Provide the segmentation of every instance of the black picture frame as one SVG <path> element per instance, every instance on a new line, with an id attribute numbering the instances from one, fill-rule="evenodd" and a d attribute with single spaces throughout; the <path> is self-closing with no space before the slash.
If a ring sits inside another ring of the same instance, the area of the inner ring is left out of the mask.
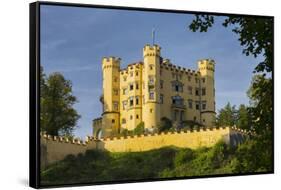
<path id="1" fill-rule="evenodd" d="M 39 83 L 40 75 L 40 26 L 40 5 L 49 5 L 71 7 L 101 8 L 109 9 L 138 11 L 155 12 L 186 13 L 184 14 L 208 14 L 218 16 L 230 16 L 257 17 L 272 18 L 274 27 L 274 16 L 253 15 L 220 13 L 214 12 L 205 12 L 181 10 L 171 10 L 151 8 L 133 7 L 126 7 L 103 5 L 82 4 L 70 3 L 50 2 L 40 1 L 29 4 L 29 31 L 30 45 L 29 49 L 30 69 L 30 79 L 29 83 L 30 87 L 29 106 L 29 173 L 29 185 L 34 188 L 66 187 L 73 186 L 82 186 L 104 184 L 132 183 L 137 182 L 165 181 L 168 180 L 191 179 L 198 178 L 205 178 L 250 175 L 270 174 L 274 173 L 274 151 L 273 151 L 272 162 L 273 171 L 236 174 L 229 174 L 213 175 L 203 176 L 181 177 L 176 177 L 164 179 L 151 179 L 133 180 L 87 183 L 79 183 L 60 185 L 56 185 L 44 186 L 40 185 L 40 120 L 39 116 L 40 108 L 40 81 Z M 272 77 L 273 80 L 272 99 L 274 103 L 274 59 L 273 64 Z M 274 128 L 273 126 L 272 149 L 274 150 Z M 273 50 L 273 60 L 274 58 L 274 48 Z M 273 118 L 272 119 L 274 122 L 274 115 L 272 114 Z M 273 42 L 274 40 L 274 33 L 273 35 Z M 273 107 L 273 113 L 274 113 L 274 105 Z"/>

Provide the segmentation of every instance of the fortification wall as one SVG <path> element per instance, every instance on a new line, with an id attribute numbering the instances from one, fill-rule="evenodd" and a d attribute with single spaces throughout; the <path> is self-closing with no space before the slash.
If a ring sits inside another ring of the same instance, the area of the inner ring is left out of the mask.
<path id="1" fill-rule="evenodd" d="M 149 150 L 156 149 L 167 146 L 174 146 L 184 148 L 188 148 L 195 149 L 201 147 L 210 147 L 222 139 L 227 143 L 231 142 L 230 141 L 230 130 L 229 126 L 224 128 L 214 129 L 204 129 L 206 130 L 201 129 L 198 131 L 190 131 L 170 132 L 158 134 L 153 134 L 134 136 L 115 138 L 111 138 L 102 139 L 101 142 L 103 142 L 103 149 L 112 152 L 126 152 L 145 151 Z"/>
<path id="2" fill-rule="evenodd" d="M 245 131 L 233 128 L 227 127 L 221 128 L 203 129 L 191 131 L 170 132 L 157 134 L 151 134 L 135 136 L 106 138 L 98 140 L 92 137 L 87 137 L 85 142 L 77 140 L 70 141 L 69 139 L 60 137 L 54 137 L 47 135 L 41 135 L 41 168 L 44 168 L 50 164 L 55 162 L 61 160 L 70 154 L 76 155 L 80 154 L 84 154 L 88 150 L 96 149 L 103 150 L 113 152 L 130 152 L 145 151 L 149 150 L 156 149 L 167 146 L 174 146 L 184 148 L 188 148 L 195 149 L 201 147 L 210 147 L 212 146 L 222 139 L 228 144 L 236 146 L 237 144 L 241 143 L 246 135 Z"/>
<path id="3" fill-rule="evenodd" d="M 63 159 L 68 155 L 72 154 L 73 155 L 77 155 L 81 153 L 83 154 L 89 149 L 98 149 L 98 141 L 93 140 L 92 138 L 88 138 L 85 142 L 75 139 L 74 140 L 70 140 L 67 138 L 53 136 L 47 135 L 41 135 L 40 142 L 41 142 L 40 147 L 40 154 L 41 154 L 40 158 L 41 168 L 44 168 L 49 165 L 55 162 Z"/>

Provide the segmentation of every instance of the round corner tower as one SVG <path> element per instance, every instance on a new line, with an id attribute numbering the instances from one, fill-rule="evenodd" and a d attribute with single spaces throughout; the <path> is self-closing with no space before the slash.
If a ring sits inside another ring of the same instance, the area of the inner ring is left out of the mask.
<path id="1" fill-rule="evenodd" d="M 104 137 L 113 135 L 119 132 L 120 126 L 119 120 L 120 118 L 119 105 L 120 96 L 119 98 L 120 77 L 119 73 L 120 69 L 120 63 L 121 59 L 116 57 L 106 57 L 102 60 L 103 82 L 103 108 L 102 121 L 103 135 Z"/>
<path id="2" fill-rule="evenodd" d="M 162 48 L 157 45 L 149 46 L 151 45 L 145 45 L 143 49 L 143 60 L 144 64 L 143 73 L 143 82 L 144 86 L 143 93 L 143 106 L 142 113 L 144 125 L 146 129 L 151 130 L 155 129 L 159 124 L 160 122 L 160 110 L 159 99 L 160 83 L 159 78 L 160 80 L 160 58 L 161 54 L 160 53 L 161 49 Z"/>
<path id="3" fill-rule="evenodd" d="M 201 114 L 200 112 L 201 118 L 201 123 L 206 126 L 214 126 L 216 112 L 215 111 L 215 88 L 214 79 L 215 65 L 215 61 L 210 59 L 204 59 L 198 61 L 198 68 L 200 72 L 200 76 L 201 80 L 200 79 L 200 84 L 201 94 L 200 92 L 201 98 L 201 107 L 200 105 Z"/>

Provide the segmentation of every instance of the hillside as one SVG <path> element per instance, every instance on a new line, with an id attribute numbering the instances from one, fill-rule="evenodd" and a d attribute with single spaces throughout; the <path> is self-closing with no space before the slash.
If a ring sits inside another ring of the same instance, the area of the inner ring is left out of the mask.
<path id="1" fill-rule="evenodd" d="M 42 185 L 57 185 L 62 184 L 85 183 L 121 180 L 132 180 L 175 177 L 213 175 L 216 174 L 230 174 L 256 172 L 269 172 L 271 169 L 271 162 L 267 160 L 263 160 L 257 148 L 257 143 L 254 141 L 249 141 L 236 148 L 231 148 L 222 142 L 217 143 L 213 148 L 202 148 L 194 150 L 173 147 L 169 147 L 143 152 L 113 153 L 95 150 L 88 151 L 83 155 L 81 154 L 77 156 L 69 155 L 63 160 L 50 166 L 41 173 L 41 179 Z"/>

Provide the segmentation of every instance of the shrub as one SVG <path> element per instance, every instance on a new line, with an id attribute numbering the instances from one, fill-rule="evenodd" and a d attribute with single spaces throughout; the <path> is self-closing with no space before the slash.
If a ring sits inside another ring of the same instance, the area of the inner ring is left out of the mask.
<path id="1" fill-rule="evenodd" d="M 133 130 L 134 135 L 138 135 L 143 134 L 145 130 L 144 126 L 144 122 L 140 122 L 134 130 L 134 132 Z"/>
<path id="2" fill-rule="evenodd" d="M 172 127 L 172 122 L 169 118 L 165 117 L 162 117 L 161 120 L 159 128 L 159 132 L 167 131 L 171 129 Z"/>

